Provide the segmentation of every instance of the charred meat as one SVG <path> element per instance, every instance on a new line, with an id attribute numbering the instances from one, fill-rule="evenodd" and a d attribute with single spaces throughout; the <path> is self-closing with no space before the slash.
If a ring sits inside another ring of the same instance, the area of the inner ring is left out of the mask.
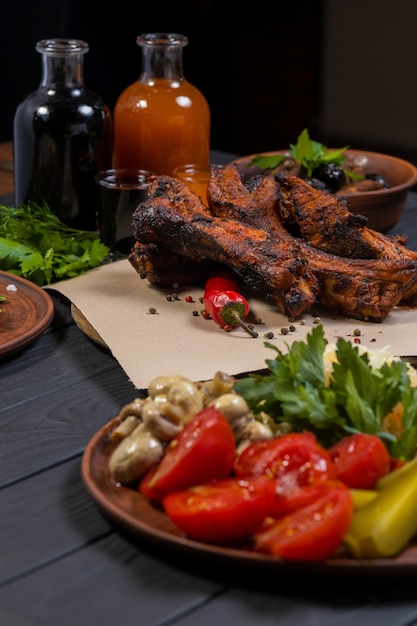
<path id="1" fill-rule="evenodd" d="M 184 184 L 168 176 L 156 176 L 150 185 L 148 199 L 137 208 L 133 217 L 134 234 L 137 242 L 128 259 L 142 277 L 156 284 L 170 284 L 176 271 L 175 283 L 199 282 L 212 263 L 222 263 L 233 269 L 249 287 L 261 291 L 271 298 L 281 313 L 296 318 L 318 302 L 330 310 L 357 319 L 382 322 L 396 304 L 413 297 L 417 289 L 417 254 L 407 250 L 401 241 L 392 239 L 366 228 L 366 217 L 351 215 L 342 199 L 314 189 L 296 176 L 261 176 L 244 182 L 236 166 L 232 165 L 221 169 L 213 166 L 208 191 L 209 209 Z"/>

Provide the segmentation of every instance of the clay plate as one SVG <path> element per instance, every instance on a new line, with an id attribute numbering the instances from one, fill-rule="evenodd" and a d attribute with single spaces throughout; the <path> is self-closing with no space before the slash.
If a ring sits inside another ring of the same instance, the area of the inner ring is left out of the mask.
<path id="1" fill-rule="evenodd" d="M 363 575 L 382 576 L 417 575 L 417 545 L 412 544 L 398 556 L 390 559 L 366 560 L 354 559 L 342 554 L 321 563 L 299 562 L 284 562 L 275 558 L 232 547 L 212 545 L 187 540 L 163 512 L 155 507 L 132 486 L 122 486 L 114 482 L 109 473 L 109 458 L 116 445 L 111 440 L 110 433 L 121 420 L 117 417 L 100 429 L 90 441 L 82 457 L 81 474 L 85 487 L 95 502 L 110 519 L 137 537 L 163 549 L 163 553 L 169 552 L 177 552 L 181 555 L 196 558 L 241 570 L 248 567 L 251 572 L 258 571 L 273 574 L 309 574 L 354 576 Z"/>
<path id="2" fill-rule="evenodd" d="M 54 314 L 54 304 L 49 294 L 32 282 L 4 271 L 0 271 L 0 295 L 5 296 L 6 300 L 0 302 L 1 311 L 0 316 L 0 358 L 7 356 L 25 347 L 32 342 L 45 331 L 51 322 Z M 15 285 L 17 290 L 7 290 L 7 285 Z"/>

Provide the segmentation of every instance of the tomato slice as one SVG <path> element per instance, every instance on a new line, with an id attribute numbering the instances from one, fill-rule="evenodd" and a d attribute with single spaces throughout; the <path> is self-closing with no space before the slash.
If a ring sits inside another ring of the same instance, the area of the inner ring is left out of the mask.
<path id="1" fill-rule="evenodd" d="M 335 465 L 338 479 L 342 481 L 350 488 L 363 489 L 374 489 L 376 482 L 391 470 L 391 458 L 385 445 L 379 437 L 371 434 L 359 433 L 347 437 L 341 440 L 328 449 Z"/>
<path id="2" fill-rule="evenodd" d="M 148 498 L 159 501 L 169 492 L 184 489 L 193 485 L 204 483 L 217 478 L 224 478 L 230 474 L 233 464 L 236 446 L 232 429 L 227 421 L 215 407 L 209 406 L 196 414 L 185 426 L 178 436 L 170 442 L 161 461 L 156 467 L 146 474 L 139 484 L 139 491 Z"/>
<path id="3" fill-rule="evenodd" d="M 252 534 L 258 529 L 270 510 L 273 496 L 273 481 L 265 476 L 243 478 L 227 478 L 202 485 L 193 486 L 185 490 L 170 493 L 163 500 L 164 509 L 173 522 L 191 539 L 211 543 L 219 543 L 243 538 Z"/>
<path id="4" fill-rule="evenodd" d="M 333 462 L 328 451 L 318 443 L 313 433 L 304 432 L 302 433 L 293 433 L 268 440 L 250 443 L 236 458 L 234 465 L 234 472 L 238 477 L 266 474 L 277 479 L 277 487 L 278 493 L 285 493 L 304 485 L 312 484 L 318 480 L 326 480 L 335 478 L 336 474 Z"/>
<path id="5" fill-rule="evenodd" d="M 330 487 L 340 484 L 334 480 L 320 480 L 312 484 L 301 486 L 284 493 L 276 488 L 274 499 L 270 511 L 271 517 L 279 519 L 297 510 L 305 507 L 313 503 L 321 497 L 327 494 Z"/>
<path id="6" fill-rule="evenodd" d="M 326 492 L 313 503 L 290 514 L 277 521 L 272 521 L 254 535 L 253 547 L 255 551 L 267 554 L 287 560 L 306 561 L 323 561 L 330 557 L 340 544 L 352 521 L 354 508 L 352 498 L 348 488 L 343 483 L 327 487 Z"/>

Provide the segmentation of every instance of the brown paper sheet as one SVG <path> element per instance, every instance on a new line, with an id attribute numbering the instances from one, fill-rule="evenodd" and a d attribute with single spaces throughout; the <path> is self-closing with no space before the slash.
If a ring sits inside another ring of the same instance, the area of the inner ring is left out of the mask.
<path id="1" fill-rule="evenodd" d="M 285 335 L 281 334 L 281 329 L 291 326 L 287 318 L 278 313 L 274 306 L 259 298 L 249 297 L 251 312 L 263 322 L 254 326 L 259 338 L 253 338 L 239 328 L 226 333 L 212 321 L 193 315 L 193 311 L 201 312 L 203 306 L 199 300 L 203 293 L 201 287 L 175 289 L 180 299 L 169 301 L 166 296 L 173 294 L 174 290 L 156 288 L 141 278 L 126 259 L 93 270 L 79 277 L 54 284 L 50 286 L 68 297 L 100 335 L 136 387 L 142 389 L 147 387 L 153 377 L 163 374 L 180 373 L 195 381 L 211 379 L 218 369 L 232 375 L 264 368 L 266 359 L 274 358 L 275 353 L 263 344 L 268 341 L 283 350 L 295 340 L 303 340 L 317 322 L 313 313 L 306 314 L 301 321 L 292 322 L 295 330 Z M 334 316 L 320 309 L 319 315 L 329 342 L 336 341 L 339 336 L 354 341 L 354 330 L 360 329 L 360 342 L 372 348 L 389 347 L 392 353 L 398 356 L 417 356 L 417 309 L 411 310 L 396 307 L 382 324 L 368 323 Z M 273 339 L 265 339 L 264 334 L 269 331 L 274 333 Z M 186 302 L 186 296 L 192 296 L 194 302 Z M 155 314 L 148 313 L 151 307 L 157 309 Z"/>

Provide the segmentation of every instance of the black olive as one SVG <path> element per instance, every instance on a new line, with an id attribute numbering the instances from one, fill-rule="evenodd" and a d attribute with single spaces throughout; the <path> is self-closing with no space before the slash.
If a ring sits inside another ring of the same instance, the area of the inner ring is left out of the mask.
<path id="1" fill-rule="evenodd" d="M 390 188 L 390 186 L 388 182 L 380 175 L 376 173 L 369 173 L 371 174 L 366 174 L 365 178 L 371 180 L 378 182 L 381 186 L 381 188 L 386 188 L 384 189 Z"/>
<path id="2" fill-rule="evenodd" d="M 334 193 L 338 191 L 346 182 L 345 175 L 343 168 L 339 165 L 332 163 L 327 163 L 329 164 L 321 163 L 313 172 L 313 177 L 317 178 L 325 183 L 327 187 L 330 191 Z"/>

